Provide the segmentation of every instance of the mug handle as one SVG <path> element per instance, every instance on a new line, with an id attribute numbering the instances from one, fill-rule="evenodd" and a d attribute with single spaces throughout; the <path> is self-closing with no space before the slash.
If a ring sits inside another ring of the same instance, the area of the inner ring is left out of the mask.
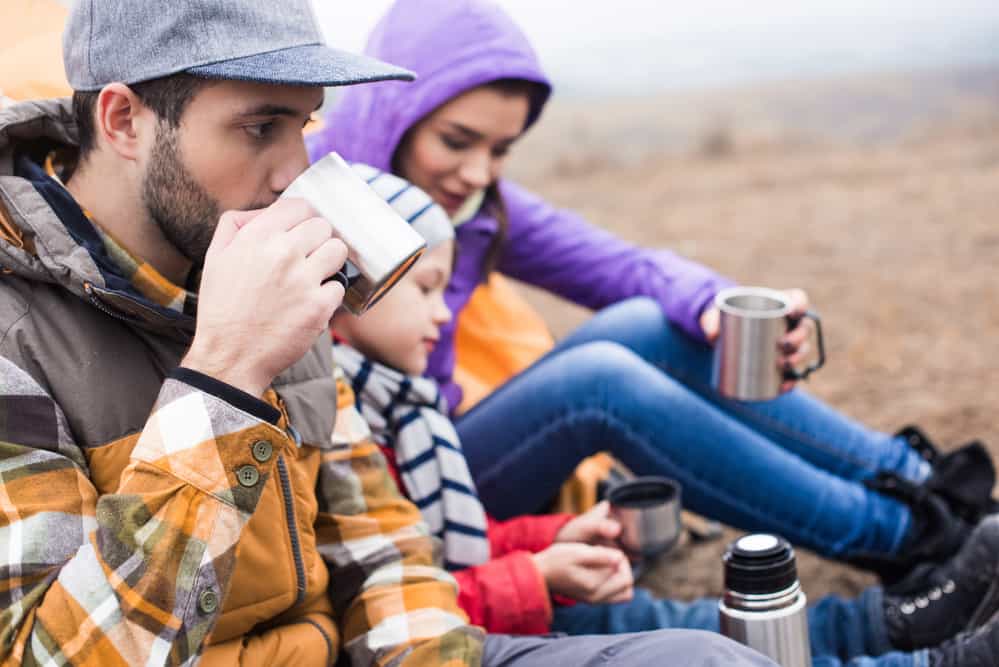
<path id="1" fill-rule="evenodd" d="M 325 284 L 329 282 L 334 281 L 339 283 L 343 286 L 345 290 L 350 286 L 350 281 L 346 274 L 342 271 L 338 271 L 337 273 L 322 281 L 322 284 Z"/>
<path id="2" fill-rule="evenodd" d="M 791 368 L 784 371 L 784 379 L 789 380 L 806 380 L 810 374 L 820 369 L 826 361 L 826 357 L 820 316 L 814 311 L 809 310 L 804 315 L 796 317 L 788 317 L 788 330 L 792 330 L 797 327 L 801 320 L 805 318 L 813 320 L 816 326 L 816 334 L 818 346 L 818 360 L 803 370 Z"/>

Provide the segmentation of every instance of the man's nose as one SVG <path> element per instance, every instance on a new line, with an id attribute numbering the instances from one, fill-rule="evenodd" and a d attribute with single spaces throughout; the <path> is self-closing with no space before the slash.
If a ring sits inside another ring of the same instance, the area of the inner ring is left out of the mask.
<path id="1" fill-rule="evenodd" d="M 304 144 L 290 149 L 278 162 L 271 171 L 270 182 L 270 188 L 277 195 L 283 193 L 299 175 L 309 167 L 308 156 Z"/>

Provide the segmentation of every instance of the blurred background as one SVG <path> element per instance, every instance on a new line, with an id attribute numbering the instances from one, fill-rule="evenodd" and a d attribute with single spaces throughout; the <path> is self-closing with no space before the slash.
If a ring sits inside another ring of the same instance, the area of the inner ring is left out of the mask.
<path id="1" fill-rule="evenodd" d="M 980 437 L 999 456 L 999 354 L 999 297 L 995 269 L 999 259 L 999 4 L 992 0 L 763 0 L 752 3 L 729 0 L 672 1 L 499 0 L 529 35 L 556 85 L 556 95 L 541 121 L 512 153 L 511 175 L 550 199 L 638 243 L 672 248 L 748 284 L 805 287 L 826 322 L 829 362 L 807 388 L 849 414 L 888 432 L 917 421 L 947 448 Z M 658 564 L 642 582 L 658 591 L 687 597 L 721 590 L 720 554 L 727 540 L 684 547 Z M 316 2 L 329 41 L 356 50 L 389 1 L 367 0 L 363 3 Z M 808 594 L 857 592 L 870 578 L 805 554 L 801 576 Z M 524 289 L 558 335 L 577 327 L 588 314 L 557 299 Z"/>
<path id="2" fill-rule="evenodd" d="M 848 414 L 891 432 L 912 421 L 921 424 L 946 448 L 979 437 L 999 456 L 999 387 L 997 257 L 999 253 L 999 4 L 992 0 L 785 0 L 676 2 L 671 0 L 500 0 L 531 38 L 556 85 L 556 95 L 541 121 L 511 154 L 510 175 L 552 200 L 637 243 L 671 248 L 747 284 L 807 288 L 826 325 L 830 361 L 807 388 Z M 25 71 L 60 70 L 58 31 L 51 28 L 56 0 L 0 0 L 2 13 L 26 20 L 0 22 L 0 90 Z M 689 596 L 720 591 L 723 540 L 679 549 L 647 574 L 643 583 L 662 593 Z M 330 43 L 357 51 L 389 0 L 314 0 Z M 855 592 L 869 580 L 855 571 L 805 555 L 801 577 L 808 594 Z M 579 309 L 524 288 L 558 336 L 572 329 L 588 315 Z M 43 64 L 37 49 L 53 53 Z"/>

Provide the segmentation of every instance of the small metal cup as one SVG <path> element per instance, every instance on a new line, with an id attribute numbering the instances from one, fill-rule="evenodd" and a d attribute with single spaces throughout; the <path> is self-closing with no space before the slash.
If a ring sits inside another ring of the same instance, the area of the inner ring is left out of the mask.
<path id="1" fill-rule="evenodd" d="M 622 528 L 618 541 L 619 545 L 633 563 L 653 558 L 673 548 L 682 533 L 681 512 L 681 487 L 677 482 L 663 477 L 649 476 L 635 478 L 614 486 L 608 493 L 610 515 L 620 523 Z"/>
<path id="2" fill-rule="evenodd" d="M 715 304 L 720 312 L 720 333 L 714 352 L 712 385 L 722 397 L 744 401 L 763 401 L 778 397 L 783 381 L 804 379 L 824 365 L 825 354 L 820 317 L 810 310 L 803 316 L 815 321 L 818 346 L 818 360 L 803 370 L 780 368 L 778 342 L 784 334 L 798 325 L 802 317 L 791 317 L 792 306 L 786 294 L 775 290 L 757 287 L 735 287 L 723 290 L 716 295 Z"/>
<path id="3" fill-rule="evenodd" d="M 331 223 L 334 235 L 345 243 L 348 249 L 348 259 L 340 273 L 333 277 L 345 286 L 344 307 L 355 315 L 361 315 L 381 298 L 415 264 L 426 248 L 425 240 L 358 176 L 338 154 L 330 153 L 297 177 L 281 197 L 298 197 L 307 200 L 319 215 Z"/>

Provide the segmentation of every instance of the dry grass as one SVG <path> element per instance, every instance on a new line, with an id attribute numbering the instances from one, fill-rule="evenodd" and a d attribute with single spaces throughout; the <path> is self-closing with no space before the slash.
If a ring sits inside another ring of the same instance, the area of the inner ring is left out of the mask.
<path id="1" fill-rule="evenodd" d="M 512 170 L 524 183 L 636 243 L 673 248 L 747 284 L 805 287 L 823 316 L 829 349 L 829 364 L 810 384 L 810 390 L 851 416 L 887 431 L 916 420 L 947 446 L 980 437 L 999 455 L 999 362 L 993 341 L 999 330 L 999 293 L 994 284 L 999 242 L 999 71 L 881 78 L 706 95 L 556 107 L 520 150 Z M 719 592 L 722 542 L 688 548 L 659 565 L 644 582 L 660 592 L 686 596 Z M 810 594 L 855 592 L 870 579 L 807 555 L 802 560 L 803 581 Z M 545 295 L 528 293 L 559 335 L 579 324 L 587 313 Z"/>

